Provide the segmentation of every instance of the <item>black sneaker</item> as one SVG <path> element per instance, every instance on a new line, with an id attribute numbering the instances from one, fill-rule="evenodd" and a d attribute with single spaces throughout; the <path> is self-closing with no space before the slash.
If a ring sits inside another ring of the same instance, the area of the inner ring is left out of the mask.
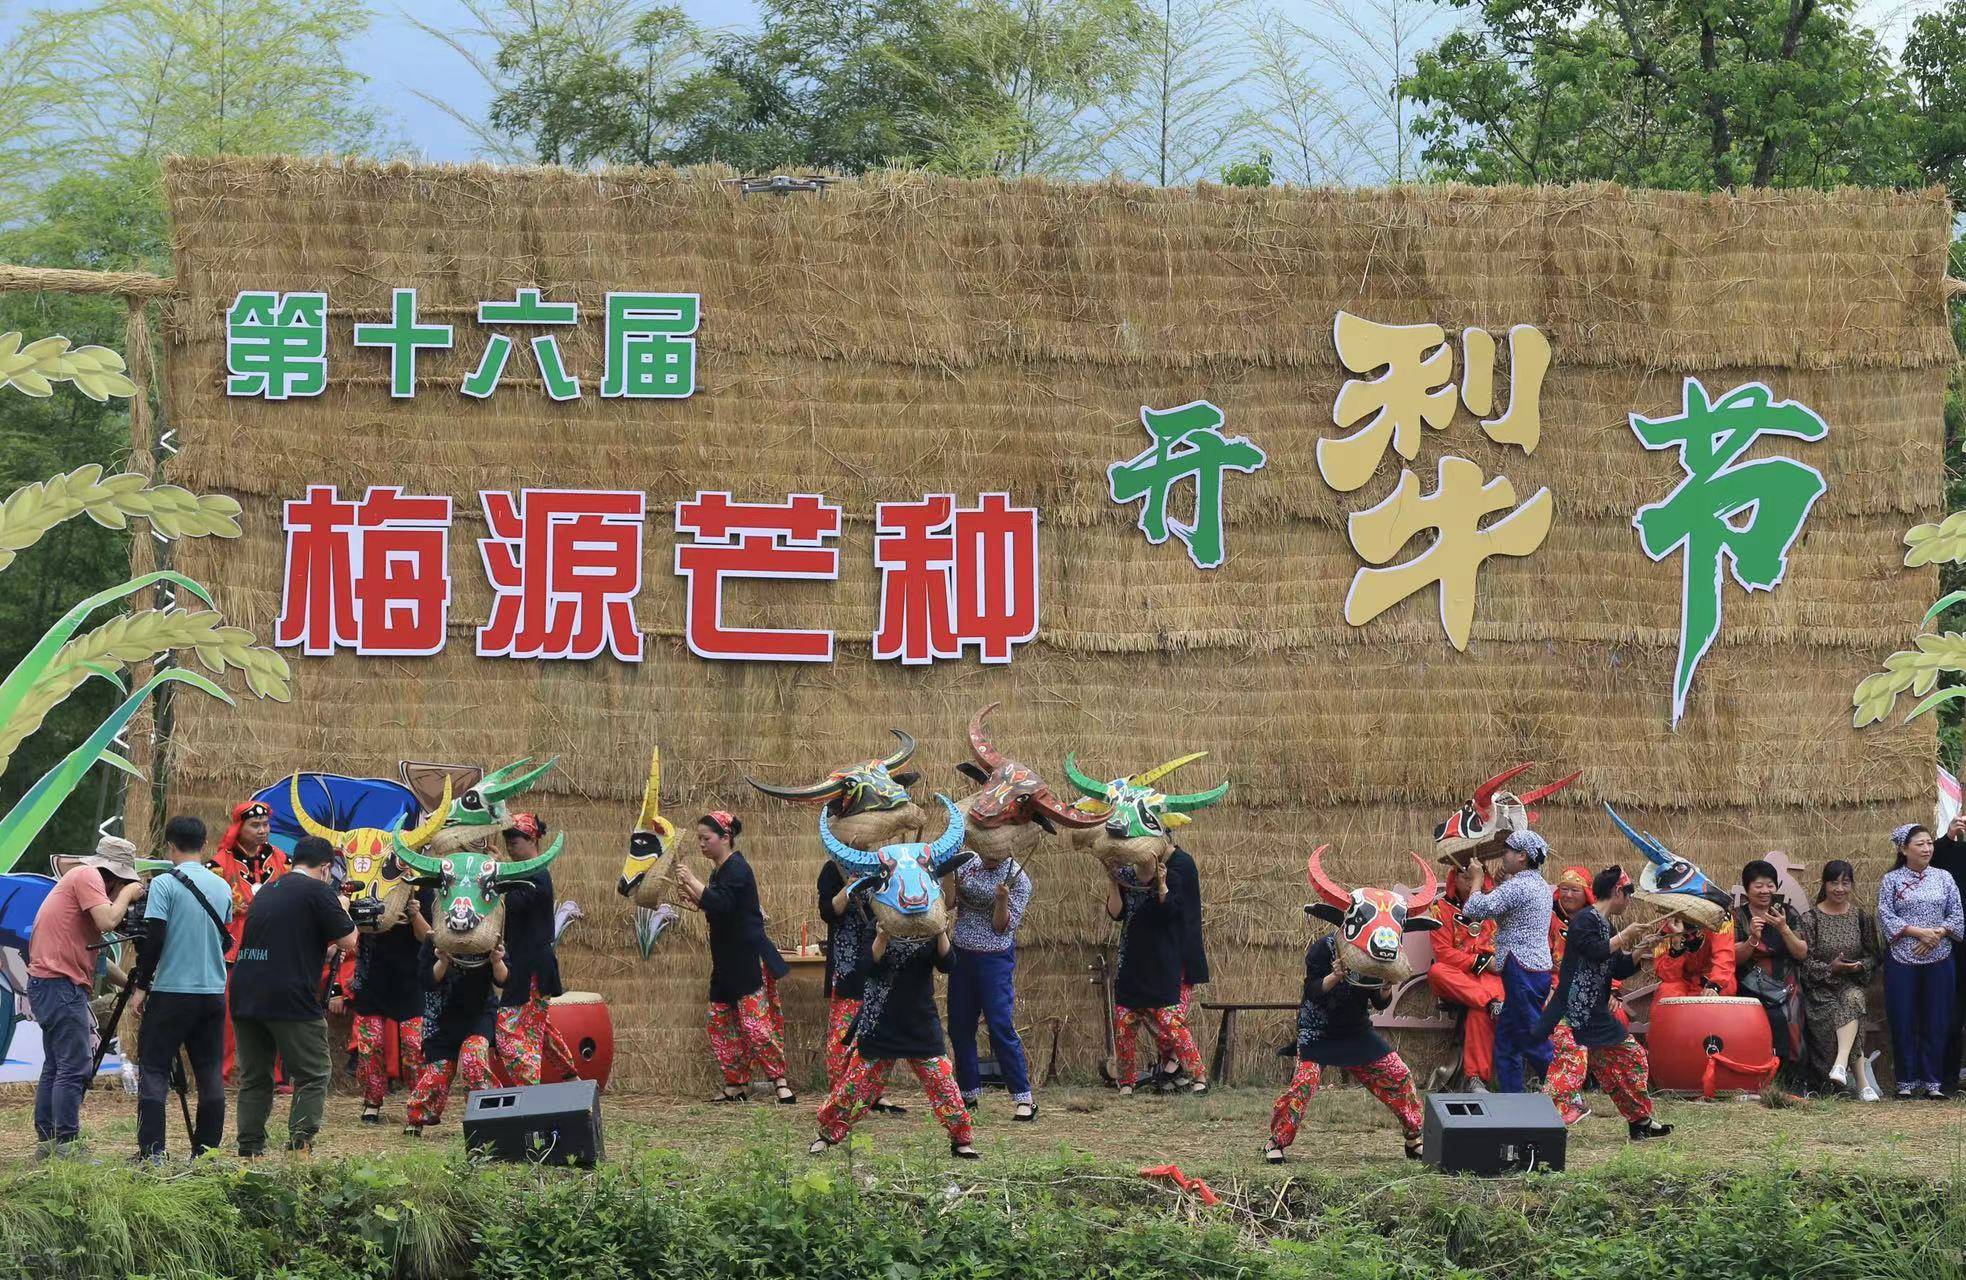
<path id="1" fill-rule="evenodd" d="M 1646 1120 L 1628 1123 L 1629 1136 L 1632 1142 L 1664 1137 L 1673 1132 L 1674 1126 L 1659 1121 L 1654 1117 L 1648 1117 Z"/>

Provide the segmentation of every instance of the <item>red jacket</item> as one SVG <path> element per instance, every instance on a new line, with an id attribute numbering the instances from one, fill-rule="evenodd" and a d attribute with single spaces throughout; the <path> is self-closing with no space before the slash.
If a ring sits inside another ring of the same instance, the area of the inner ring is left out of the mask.
<path id="1" fill-rule="evenodd" d="M 1443 895 L 1431 905 L 1430 910 L 1442 926 L 1431 933 L 1434 962 L 1465 973 L 1473 974 L 1478 957 L 1485 953 L 1492 964 L 1495 922 L 1491 920 L 1481 921 L 1472 927 L 1460 919 L 1459 905 L 1452 902 Z"/>
<path id="2" fill-rule="evenodd" d="M 1708 984 L 1713 985 L 1721 996 L 1732 996 L 1737 993 L 1736 950 L 1731 926 L 1716 932 L 1694 931 L 1700 939 L 1697 946 L 1680 954 L 1674 954 L 1673 939 L 1659 942 L 1654 954 L 1654 973 L 1661 984 L 1669 984 L 1696 994 Z"/>
<path id="3" fill-rule="evenodd" d="M 288 871 L 288 856 L 269 843 L 261 847 L 261 857 L 256 863 L 239 854 L 236 847 L 222 843 L 208 866 L 225 881 L 231 890 L 230 944 L 225 959 L 229 965 L 234 961 L 242 938 L 249 909 L 258 890 Z"/>

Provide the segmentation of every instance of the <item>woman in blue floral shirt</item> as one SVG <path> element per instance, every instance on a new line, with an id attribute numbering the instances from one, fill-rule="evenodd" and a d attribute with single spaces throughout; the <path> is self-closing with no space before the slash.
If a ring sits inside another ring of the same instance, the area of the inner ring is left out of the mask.
<path id="1" fill-rule="evenodd" d="M 1917 1092 L 1936 1100 L 1944 1097 L 1940 1065 L 1949 1031 L 1954 993 L 1952 947 L 1966 938 L 1966 921 L 1958 885 L 1948 873 L 1931 865 L 1935 840 L 1924 825 L 1905 824 L 1891 834 L 1898 853 L 1894 867 L 1881 878 L 1878 893 L 1878 924 L 1887 952 L 1884 960 L 1886 1005 L 1890 1026 L 1898 1099 L 1909 1099 Z"/>

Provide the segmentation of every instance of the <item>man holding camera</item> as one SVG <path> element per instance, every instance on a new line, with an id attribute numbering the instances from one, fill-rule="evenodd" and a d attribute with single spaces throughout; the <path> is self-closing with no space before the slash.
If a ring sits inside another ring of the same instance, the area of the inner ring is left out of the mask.
<path id="1" fill-rule="evenodd" d="M 253 899 L 237 953 L 232 981 L 231 1002 L 239 1075 L 238 1143 L 240 1156 L 250 1158 L 263 1154 L 274 1089 L 273 1070 L 276 1052 L 294 1088 L 289 1124 L 289 1150 L 308 1151 L 322 1123 L 330 1074 L 329 1040 L 323 998 L 323 958 L 332 949 L 348 955 L 357 949 L 357 931 L 330 879 L 335 850 L 328 841 L 311 835 L 295 842 L 287 873 L 260 889 Z"/>
<path id="2" fill-rule="evenodd" d="M 160 1162 L 165 1154 L 165 1101 L 180 1048 L 188 1054 L 198 1098 L 197 1117 L 192 1138 L 193 1157 L 217 1146 L 223 1134 L 225 1103 L 222 1067 L 225 1026 L 225 952 L 229 943 L 230 890 L 223 880 L 202 864 L 207 832 L 202 820 L 180 814 L 165 824 L 165 853 L 174 867 L 153 879 L 149 890 L 129 1012 L 143 1014 L 139 1034 L 138 1159 Z"/>
<path id="3" fill-rule="evenodd" d="M 104 934 L 116 928 L 143 890 L 134 867 L 135 846 L 117 837 L 104 835 L 92 857 L 82 858 L 62 875 L 37 912 L 31 934 L 27 991 L 29 1003 L 42 1035 L 44 1061 L 35 1096 L 34 1123 L 41 1154 L 60 1154 L 78 1139 L 81 1106 L 88 1085 L 96 1025 L 90 1009 L 97 946 Z"/>

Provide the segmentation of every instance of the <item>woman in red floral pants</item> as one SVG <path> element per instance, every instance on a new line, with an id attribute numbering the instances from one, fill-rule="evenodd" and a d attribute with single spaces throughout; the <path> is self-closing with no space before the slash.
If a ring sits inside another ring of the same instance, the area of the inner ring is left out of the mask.
<path id="1" fill-rule="evenodd" d="M 677 868 L 683 901 L 702 910 L 708 925 L 712 966 L 707 1023 L 710 1045 L 725 1084 L 715 1102 L 745 1101 L 754 1069 L 773 1083 L 779 1104 L 795 1104 L 798 1098 L 789 1085 L 771 986 L 767 985 L 762 953 L 767 943 L 756 881 L 746 859 L 735 847 L 742 820 L 720 809 L 702 817 L 695 826 L 698 848 L 714 865 L 708 882 L 699 879 L 686 865 Z"/>
<path id="2" fill-rule="evenodd" d="M 1422 1112 L 1408 1066 L 1370 1024 L 1371 1008 L 1384 1006 L 1389 997 L 1383 990 L 1350 984 L 1334 935 L 1326 934 L 1312 943 L 1306 953 L 1304 986 L 1298 1015 L 1297 1068 L 1292 1080 L 1274 1104 L 1265 1160 L 1280 1164 L 1297 1135 L 1304 1108 L 1319 1086 L 1324 1067 L 1344 1069 L 1368 1088 L 1400 1121 L 1406 1157 L 1417 1159 L 1421 1153 Z"/>
<path id="3" fill-rule="evenodd" d="M 486 963 L 461 969 L 425 941 L 418 958 L 426 997 L 422 1039 L 425 1060 L 408 1100 L 405 1136 L 420 1137 L 423 1127 L 440 1122 L 454 1077 L 461 1074 L 467 1091 L 492 1086 L 495 1082 L 492 1066 L 492 1043 L 499 990 L 509 975 L 502 946 L 494 950 Z"/>
<path id="4" fill-rule="evenodd" d="M 855 1024 L 853 1060 L 817 1115 L 819 1133 L 809 1149 L 815 1155 L 846 1139 L 856 1121 L 880 1095 L 895 1060 L 906 1060 L 921 1083 L 935 1115 L 949 1135 L 952 1156 L 975 1160 L 970 1117 L 959 1093 L 947 1052 L 944 1030 L 935 1006 L 934 975 L 950 969 L 951 941 L 946 932 L 934 938 L 892 939 L 877 929 L 872 946 L 873 963 Z"/>

